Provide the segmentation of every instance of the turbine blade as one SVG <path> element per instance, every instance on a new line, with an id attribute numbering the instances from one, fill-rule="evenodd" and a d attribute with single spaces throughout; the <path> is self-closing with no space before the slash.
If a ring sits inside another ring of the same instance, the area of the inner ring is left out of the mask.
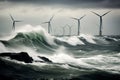
<path id="1" fill-rule="evenodd" d="M 72 26 L 71 26 L 67 24 L 67 25 L 70 29 Z"/>
<path id="2" fill-rule="evenodd" d="M 71 17 L 71 19 L 77 20 L 79 19 L 75 18 Z"/>
<path id="3" fill-rule="evenodd" d="M 80 20 L 86 16 L 87 15 L 85 15 L 81 17 Z"/>
<path id="4" fill-rule="evenodd" d="M 109 11 L 104 14 L 101 16 L 104 16 L 111 12 L 112 11 Z"/>
<path id="5" fill-rule="evenodd" d="M 45 24 L 50 22 L 44 22 L 41 24 Z"/>
<path id="6" fill-rule="evenodd" d="M 50 19 L 49 21 L 53 21 L 51 20 L 53 19 L 55 15 L 53 15 Z"/>
<path id="7" fill-rule="evenodd" d="M 23 22 L 21 21 L 15 20 L 15 22 Z"/>
<path id="8" fill-rule="evenodd" d="M 11 18 L 13 22 L 14 20 L 14 19 L 10 13 L 10 18 Z"/>
<path id="9" fill-rule="evenodd" d="M 98 16 L 100 16 L 100 15 L 92 11 L 91 12 Z"/>

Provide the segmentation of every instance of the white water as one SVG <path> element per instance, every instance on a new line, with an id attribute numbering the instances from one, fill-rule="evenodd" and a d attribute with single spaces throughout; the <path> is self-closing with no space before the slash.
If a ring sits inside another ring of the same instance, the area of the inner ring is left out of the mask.
<path id="1" fill-rule="evenodd" d="M 91 35 L 86 34 L 88 35 L 82 34 L 79 36 L 85 38 L 87 42 L 95 44 L 97 43 L 92 39 L 95 39 L 95 37 Z"/>
<path id="2" fill-rule="evenodd" d="M 85 46 L 84 42 L 79 39 L 80 38 L 84 38 L 88 43 L 95 44 L 110 44 L 111 42 L 105 40 L 104 38 L 100 37 L 99 38 L 91 35 L 87 35 L 83 34 L 79 36 L 64 37 L 58 38 L 59 37 L 54 37 L 48 34 L 45 30 L 45 29 L 40 26 L 35 26 L 27 25 L 23 26 L 22 26 L 18 29 L 16 31 L 14 35 L 14 37 L 19 33 L 29 34 L 30 33 L 34 34 L 34 36 L 32 36 L 32 39 L 37 39 L 35 38 L 39 36 L 35 34 L 41 34 L 50 45 L 54 45 L 59 47 L 55 49 L 52 50 L 56 51 L 52 53 L 54 54 L 45 54 L 45 53 L 40 51 L 38 52 L 35 46 L 37 46 L 33 43 L 29 43 L 34 47 L 29 47 L 25 46 L 17 45 L 17 43 L 14 43 L 18 46 L 16 48 L 10 47 L 6 47 L 4 44 L 0 43 L 0 51 L 3 52 L 7 51 L 14 52 L 22 52 L 20 51 L 28 52 L 30 56 L 32 56 L 34 60 L 41 60 L 36 56 L 44 56 L 48 58 L 54 62 L 55 63 L 62 63 L 66 65 L 62 65 L 63 67 L 68 68 L 68 65 L 66 64 L 69 64 L 80 67 L 89 68 L 93 68 L 97 69 L 106 70 L 112 71 L 113 70 L 117 72 L 118 71 L 119 73 L 120 69 L 120 65 L 114 63 L 120 63 L 119 57 L 119 53 L 115 52 L 113 53 L 117 54 L 118 57 L 116 57 L 112 54 L 107 53 L 109 54 L 106 55 L 101 53 L 103 53 L 100 49 L 97 54 L 96 50 L 89 52 L 89 51 L 84 54 L 82 54 L 81 53 L 82 50 L 79 49 L 79 50 L 74 49 L 70 51 L 66 48 L 70 48 L 62 45 L 57 45 L 54 41 L 55 38 L 61 42 L 65 42 L 74 47 L 78 46 L 76 45 L 83 46 L 83 45 Z M 79 52 L 81 55 L 78 55 L 79 58 L 74 58 L 77 57 L 73 54 L 76 54 L 72 51 L 79 51 Z M 11 37 L 7 38 L 4 39 L 7 40 L 13 39 L 13 34 Z M 80 56 L 84 55 L 86 54 L 91 55 L 91 56 L 82 57 Z M 36 65 L 41 66 L 37 63 L 32 63 L 32 65 Z M 115 39 L 115 42 L 119 41 Z M 97 41 L 97 42 L 95 41 L 96 39 Z M 92 55 L 95 54 L 97 55 Z M 47 65 L 49 65 L 48 63 Z"/>

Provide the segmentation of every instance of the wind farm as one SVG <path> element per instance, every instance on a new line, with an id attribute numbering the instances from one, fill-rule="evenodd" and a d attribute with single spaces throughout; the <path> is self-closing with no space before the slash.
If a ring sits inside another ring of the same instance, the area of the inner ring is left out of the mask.
<path id="1" fill-rule="evenodd" d="M 111 12 L 112 11 L 109 11 L 101 15 L 93 11 L 91 11 L 92 13 L 99 17 L 99 22 L 100 20 L 99 25 L 99 36 L 103 36 L 103 17 L 107 15 L 107 14 Z M 60 34 L 59 35 L 53 34 L 55 36 L 74 36 L 76 35 L 71 35 L 72 33 L 72 29 L 70 28 L 74 27 L 75 29 L 75 26 L 69 26 L 69 25 L 68 23 L 65 27 L 61 27 L 63 32 Z M 87 15 L 83 15 L 83 16 L 79 18 L 73 17 L 70 18 L 76 21 L 77 21 L 77 31 L 76 29 L 77 33 L 77 36 L 80 36 L 81 32 L 81 20 Z M 55 16 L 56 15 L 52 15 L 48 21 L 44 22 L 41 23 L 43 24 L 47 24 L 47 28 L 49 29 L 47 29 L 49 34 L 52 34 L 52 28 L 54 24 L 52 25 L 51 23 L 53 19 Z M 12 15 L 11 14 L 9 15 L 12 21 L 12 30 L 15 31 L 16 25 L 16 23 L 21 22 L 23 21 L 14 19 Z M 67 34 L 66 33 L 65 35 L 66 31 L 70 32 Z M 66 28 L 66 27 L 68 27 L 67 31 Z M 87 23 L 86 22 L 86 24 L 87 24 Z M 54 31 L 53 30 L 53 32 L 54 32 Z M 83 32 L 83 34 L 84 34 L 84 33 Z M 96 33 L 96 35 L 97 35 L 97 34 Z"/>
<path id="2" fill-rule="evenodd" d="M 73 26 L 69 26 L 69 24 L 67 24 L 66 26 L 62 27 L 62 31 L 64 32 L 58 35 L 55 34 L 53 34 L 54 36 L 72 36 L 71 34 L 72 34 L 72 29 L 71 29 Z M 107 14 L 110 13 L 111 11 L 109 11 L 103 14 L 103 15 L 100 15 L 97 13 L 93 11 L 91 11 L 94 14 L 99 17 L 99 20 L 100 20 L 100 26 L 99 26 L 99 36 L 102 36 L 103 35 L 102 30 L 103 30 L 103 17 L 106 16 Z M 81 21 L 86 15 L 84 15 L 81 17 L 80 18 L 76 18 L 76 17 L 71 17 L 71 19 L 75 20 L 75 21 L 77 21 L 77 36 L 80 36 L 81 33 Z M 42 24 L 47 24 L 48 32 L 49 34 L 52 34 L 52 27 L 53 25 L 51 25 L 51 23 L 54 17 L 55 17 L 55 15 L 52 15 L 52 17 L 47 21 L 46 22 L 42 22 Z M 21 20 L 17 20 L 13 18 L 13 16 L 11 14 L 9 15 L 12 21 L 12 30 L 15 31 L 16 23 L 18 23 L 18 22 L 22 22 Z M 68 32 L 70 33 L 65 35 L 66 32 L 66 27 L 68 27 L 68 29 L 67 28 Z M 86 23 L 87 24 L 87 23 Z M 75 27 L 75 26 L 74 26 Z M 73 36 L 74 36 L 74 35 Z"/>
<path id="3" fill-rule="evenodd" d="M 0 80 L 120 80 L 120 0 L 0 0 Z"/>

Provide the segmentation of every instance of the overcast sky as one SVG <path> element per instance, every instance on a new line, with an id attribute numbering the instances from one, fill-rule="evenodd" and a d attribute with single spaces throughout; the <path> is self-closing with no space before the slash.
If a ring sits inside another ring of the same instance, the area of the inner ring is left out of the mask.
<path id="1" fill-rule="evenodd" d="M 99 17 L 90 12 L 93 11 L 101 15 L 108 11 L 112 11 L 109 14 L 103 17 L 103 34 L 108 35 L 106 34 L 113 35 L 120 35 L 120 1 L 118 0 L 0 0 L 0 33 L 2 34 L 11 32 L 12 22 L 9 16 L 10 13 L 15 19 L 19 20 L 23 20 L 23 22 L 19 23 L 16 24 L 16 28 L 27 24 L 33 25 L 33 26 L 37 25 L 41 25 L 43 27 L 47 30 L 47 24 L 40 24 L 43 22 L 48 21 L 53 14 L 55 14 L 55 17 L 53 18 L 52 25 L 53 33 L 51 34 L 62 34 L 62 27 L 63 27 L 67 24 L 69 24 L 71 27 L 72 25 L 72 34 L 77 34 L 77 22 L 69 18 L 72 17 L 76 17 L 78 18 L 84 15 L 86 15 L 81 21 L 81 33 L 86 34 L 91 34 L 95 35 L 98 34 L 99 26 Z M 64 34 L 68 34 L 68 28 L 66 28 L 66 33 Z"/>

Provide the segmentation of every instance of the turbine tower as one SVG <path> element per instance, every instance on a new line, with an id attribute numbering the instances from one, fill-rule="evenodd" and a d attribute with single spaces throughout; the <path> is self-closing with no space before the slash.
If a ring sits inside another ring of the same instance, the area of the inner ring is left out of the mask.
<path id="1" fill-rule="evenodd" d="M 109 11 L 105 13 L 102 15 L 100 15 L 92 11 L 92 13 L 93 13 L 99 17 L 100 19 L 100 23 L 99 32 L 99 36 L 102 36 L 103 22 L 103 16 L 107 15 L 109 12 L 112 12 L 110 11 Z"/>
<path id="2" fill-rule="evenodd" d="M 67 25 L 69 29 L 69 36 L 71 36 L 72 27 L 73 26 Z"/>
<path id="3" fill-rule="evenodd" d="M 71 18 L 78 21 L 78 31 L 77 35 L 80 35 L 80 20 L 84 18 L 85 16 L 85 15 L 79 18 Z"/>
<path id="4" fill-rule="evenodd" d="M 65 27 L 62 27 L 63 31 L 63 37 L 65 34 Z"/>
<path id="5" fill-rule="evenodd" d="M 45 24 L 47 23 L 48 25 L 48 32 L 50 35 L 51 29 L 52 31 L 51 22 L 54 17 L 54 14 L 50 19 L 49 21 L 45 22 L 42 23 Z"/>
<path id="6" fill-rule="evenodd" d="M 13 20 L 12 30 L 16 31 L 15 30 L 15 26 L 16 22 L 23 22 L 19 20 L 15 20 L 12 16 L 13 15 L 10 15 L 12 22 Z"/>

